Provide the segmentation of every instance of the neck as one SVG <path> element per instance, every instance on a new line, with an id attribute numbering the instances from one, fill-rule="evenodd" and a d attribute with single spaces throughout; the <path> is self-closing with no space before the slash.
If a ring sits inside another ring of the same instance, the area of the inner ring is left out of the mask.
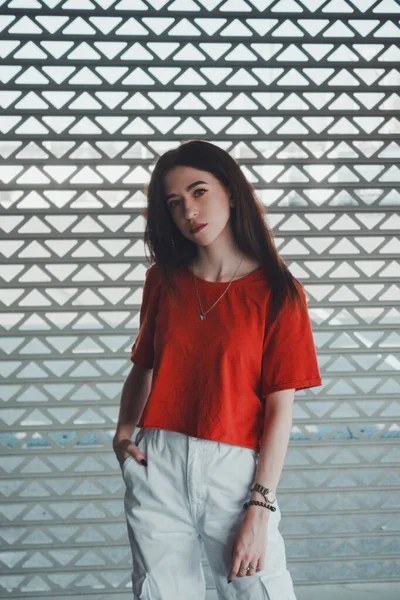
<path id="1" fill-rule="evenodd" d="M 215 262 L 211 262 L 206 259 L 202 261 L 198 258 L 193 261 L 191 265 L 192 270 L 198 275 L 211 281 L 225 281 L 234 275 L 239 266 L 243 263 L 245 257 L 240 251 L 238 253 L 228 260 L 224 261 L 220 260 L 216 260 Z"/>

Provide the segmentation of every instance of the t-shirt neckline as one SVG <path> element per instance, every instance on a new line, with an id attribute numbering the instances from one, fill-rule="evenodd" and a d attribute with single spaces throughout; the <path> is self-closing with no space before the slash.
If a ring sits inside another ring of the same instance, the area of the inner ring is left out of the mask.
<path id="1" fill-rule="evenodd" d="M 263 264 L 262 264 L 254 270 L 248 274 L 232 281 L 230 287 L 238 285 L 242 285 L 243 283 L 247 283 L 253 279 L 259 276 L 263 268 Z M 195 278 L 197 282 L 204 286 L 227 286 L 229 283 L 229 281 L 219 282 L 215 282 L 206 280 L 194 274 L 194 273 L 187 264 L 183 267 L 190 276 Z"/>

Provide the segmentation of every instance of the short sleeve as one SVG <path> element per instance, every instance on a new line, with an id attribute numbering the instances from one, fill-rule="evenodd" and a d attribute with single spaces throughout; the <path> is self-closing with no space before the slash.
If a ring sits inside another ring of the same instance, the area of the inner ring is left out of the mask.
<path id="1" fill-rule="evenodd" d="M 269 330 L 267 325 L 263 346 L 262 367 L 261 388 L 263 397 L 274 392 L 289 389 L 299 390 L 323 385 L 319 370 L 310 319 L 307 306 L 307 299 L 303 286 L 297 281 L 297 286 L 303 298 L 306 311 L 297 300 L 293 306 L 287 299 L 280 313 Z"/>
<path id="2" fill-rule="evenodd" d="M 158 302 L 158 279 L 156 273 L 156 267 L 153 263 L 146 272 L 143 290 L 139 321 L 139 332 L 131 350 L 130 360 L 134 363 L 146 369 L 152 369 L 154 362 L 154 346 L 155 324 Z"/>

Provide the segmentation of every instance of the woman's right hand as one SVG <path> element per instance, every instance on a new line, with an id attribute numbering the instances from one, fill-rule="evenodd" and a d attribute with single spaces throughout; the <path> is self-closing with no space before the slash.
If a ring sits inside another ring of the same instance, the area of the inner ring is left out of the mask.
<path id="1" fill-rule="evenodd" d="M 124 461 L 131 455 L 135 461 L 147 467 L 147 462 L 145 457 L 142 453 L 138 447 L 132 440 L 128 439 L 123 439 L 114 443 L 113 444 L 113 448 L 121 467 Z"/>

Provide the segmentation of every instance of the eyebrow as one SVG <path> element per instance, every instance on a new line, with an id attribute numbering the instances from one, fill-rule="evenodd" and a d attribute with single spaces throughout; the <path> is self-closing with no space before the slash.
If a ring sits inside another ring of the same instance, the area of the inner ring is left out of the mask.
<path id="1" fill-rule="evenodd" d="M 197 181 L 192 183 L 186 187 L 186 191 L 188 191 L 194 187 L 199 184 L 208 184 L 204 181 Z M 177 194 L 171 193 L 173 194 L 169 194 L 166 198 L 166 202 L 167 201 L 172 197 L 177 196 Z"/>

